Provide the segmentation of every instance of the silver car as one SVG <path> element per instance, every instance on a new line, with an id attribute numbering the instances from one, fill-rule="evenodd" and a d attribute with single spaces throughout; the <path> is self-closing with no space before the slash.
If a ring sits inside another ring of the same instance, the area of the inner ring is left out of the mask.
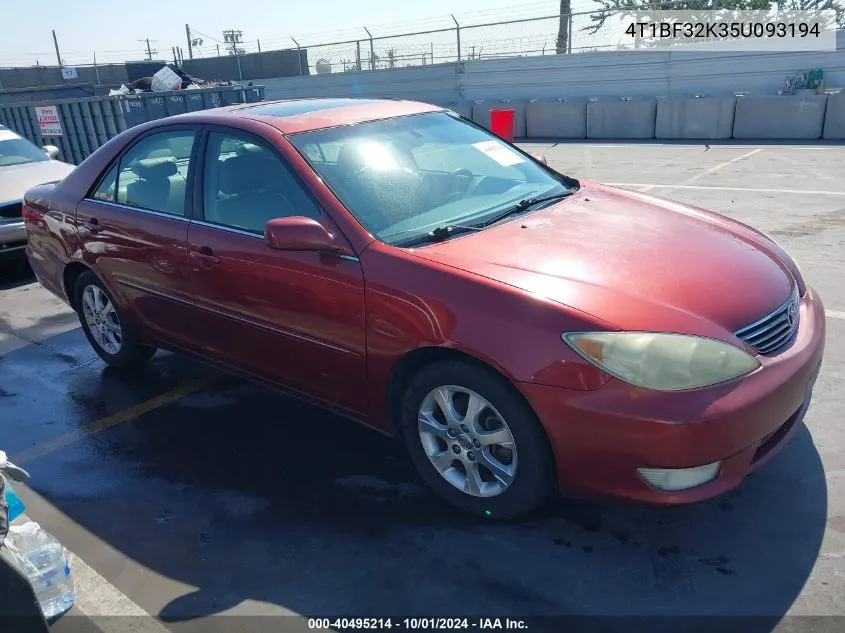
<path id="1" fill-rule="evenodd" d="M 73 170 L 74 166 L 54 159 L 60 151 L 52 145 L 41 148 L 0 124 L 0 262 L 10 259 L 25 262 L 25 251 L 27 236 L 25 226 L 21 216 L 21 203 L 26 191 L 36 185 L 60 180 Z"/>

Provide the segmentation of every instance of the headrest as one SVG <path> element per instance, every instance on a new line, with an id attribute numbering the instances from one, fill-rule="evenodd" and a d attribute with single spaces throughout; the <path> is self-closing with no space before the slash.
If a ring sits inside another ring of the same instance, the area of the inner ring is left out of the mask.
<path id="1" fill-rule="evenodd" d="M 268 151 L 259 146 L 252 143 L 243 143 L 237 147 L 236 151 L 237 155 L 241 156 L 246 155 L 259 155 L 266 156 Z"/>
<path id="2" fill-rule="evenodd" d="M 139 160 L 133 163 L 132 170 L 139 178 L 146 180 L 157 180 L 166 179 L 178 173 L 178 169 L 174 158 L 165 158 L 150 158 Z"/>
<path id="3" fill-rule="evenodd" d="M 272 166 L 271 159 L 263 154 L 248 152 L 227 159 L 221 163 L 219 177 L 220 191 L 228 195 L 243 194 L 257 191 L 268 188 L 269 170 Z"/>

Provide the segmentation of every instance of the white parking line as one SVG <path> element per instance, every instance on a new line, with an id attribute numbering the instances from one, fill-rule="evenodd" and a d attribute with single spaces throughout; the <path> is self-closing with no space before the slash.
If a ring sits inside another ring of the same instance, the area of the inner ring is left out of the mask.
<path id="1" fill-rule="evenodd" d="M 104 633 L 172 633 L 165 627 L 72 552 L 68 551 L 68 559 L 74 584 L 75 598 L 73 610 L 90 619 L 97 628 Z M 13 523 L 17 525 L 33 520 L 24 513 Z"/>
<path id="2" fill-rule="evenodd" d="M 77 556 L 70 552 L 69 559 L 76 593 L 75 608 L 82 614 L 90 618 L 94 624 L 104 633 L 172 633 Z"/>
<path id="3" fill-rule="evenodd" d="M 841 319 L 845 319 L 845 311 L 829 310 L 825 310 L 825 314 L 827 318 Z"/>
<path id="4" fill-rule="evenodd" d="M 738 156 L 718 164 L 694 175 L 678 183 L 682 185 L 693 183 L 707 175 L 714 173 L 736 162 L 738 162 L 760 152 L 764 151 L 765 148 L 757 148 Z M 638 191 L 645 192 L 655 188 L 662 187 L 659 185 L 645 185 L 638 189 Z"/>
<path id="5" fill-rule="evenodd" d="M 707 190 L 764 193 L 795 194 L 806 195 L 820 195 L 845 196 L 845 191 L 815 190 L 756 188 L 710 186 L 684 185 L 662 184 L 630 183 L 608 183 L 601 183 L 609 186 L 622 187 L 642 188 L 641 191 L 646 191 L 653 188 L 672 189 Z"/>

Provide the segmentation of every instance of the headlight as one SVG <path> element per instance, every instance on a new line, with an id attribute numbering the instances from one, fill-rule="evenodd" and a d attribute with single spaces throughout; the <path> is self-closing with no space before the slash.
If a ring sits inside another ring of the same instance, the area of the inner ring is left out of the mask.
<path id="1" fill-rule="evenodd" d="M 585 359 L 605 372 L 633 385 L 649 389 L 664 391 L 678 391 L 714 385 L 748 374 L 761 366 L 757 359 L 735 346 L 708 338 L 668 333 L 625 332 L 588 332 L 563 334 L 562 339 Z"/>

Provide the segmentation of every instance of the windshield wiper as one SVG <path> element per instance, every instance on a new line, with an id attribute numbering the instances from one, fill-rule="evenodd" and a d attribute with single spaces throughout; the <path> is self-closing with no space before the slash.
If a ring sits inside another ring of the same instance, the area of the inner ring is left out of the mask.
<path id="1" fill-rule="evenodd" d="M 546 195 L 526 198 L 518 202 L 514 205 L 500 212 L 481 223 L 472 226 L 479 228 L 485 228 L 494 224 L 511 215 L 523 212 L 534 206 L 543 203 L 565 198 L 575 193 L 571 190 L 564 191 Z"/>
<path id="2" fill-rule="evenodd" d="M 485 227 L 474 225 L 463 225 L 451 224 L 439 226 L 427 233 L 411 239 L 395 243 L 394 245 L 400 247 L 407 247 L 425 243 L 443 241 L 457 234 L 468 231 L 480 231 Z"/>
<path id="3" fill-rule="evenodd" d="M 552 194 L 524 199 L 480 223 L 465 225 L 452 224 L 440 226 L 425 234 L 405 241 L 400 241 L 393 245 L 400 247 L 408 247 L 424 243 L 437 242 L 443 241 L 457 234 L 468 231 L 480 231 L 492 225 L 513 214 L 519 213 L 539 204 L 565 198 L 571 195 L 575 191 L 567 190 Z"/>

